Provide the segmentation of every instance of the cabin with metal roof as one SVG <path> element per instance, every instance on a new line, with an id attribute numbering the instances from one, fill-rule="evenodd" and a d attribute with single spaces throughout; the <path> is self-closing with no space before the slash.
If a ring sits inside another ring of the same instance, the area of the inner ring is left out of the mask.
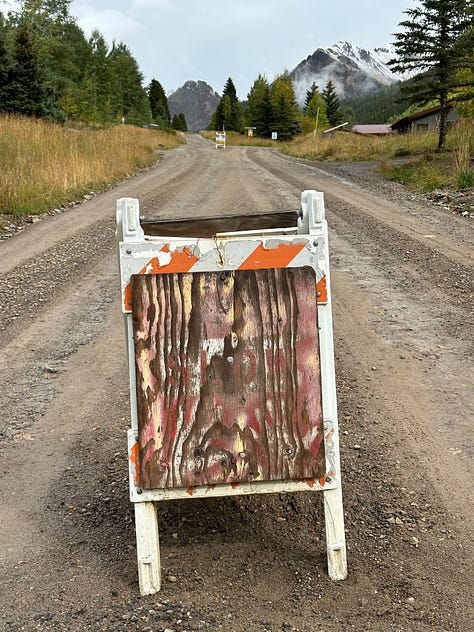
<path id="1" fill-rule="evenodd" d="M 418 132 L 436 130 L 439 125 L 440 116 L 442 107 L 439 105 L 406 116 L 400 119 L 391 125 L 391 130 L 401 133 Z M 459 120 L 459 116 L 453 108 L 450 108 L 448 112 L 447 121 L 448 125 L 453 123 Z"/>

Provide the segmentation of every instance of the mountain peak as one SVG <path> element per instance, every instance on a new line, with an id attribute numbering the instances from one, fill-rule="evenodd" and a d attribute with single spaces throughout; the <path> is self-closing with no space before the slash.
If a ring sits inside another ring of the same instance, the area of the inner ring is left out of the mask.
<path id="1" fill-rule="evenodd" d="M 401 77 L 392 72 L 387 63 L 394 55 L 392 47 L 388 45 L 369 50 L 354 45 L 344 41 L 340 41 L 325 49 L 319 47 L 314 53 L 298 64 L 290 74 L 294 82 L 296 95 L 300 105 L 304 102 L 306 91 L 314 81 L 322 90 L 329 80 L 333 82 L 340 98 L 347 99 L 366 94 L 379 88 L 399 81 Z"/>
<path id="2" fill-rule="evenodd" d="M 176 114 L 184 113 L 189 131 L 197 131 L 201 129 L 206 129 L 209 125 L 212 114 L 215 111 L 220 100 L 219 94 L 208 84 L 204 81 L 199 80 L 197 81 L 189 80 L 167 97 L 171 118 Z"/>

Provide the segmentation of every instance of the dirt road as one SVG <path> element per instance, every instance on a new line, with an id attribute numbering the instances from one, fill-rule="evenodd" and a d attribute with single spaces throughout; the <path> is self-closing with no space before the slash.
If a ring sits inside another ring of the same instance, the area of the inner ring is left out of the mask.
<path id="1" fill-rule="evenodd" d="M 0 443 L 2 509 L 0 515 L 0 630 L 211 631 L 350 630 L 387 631 L 469 630 L 474 619 L 472 582 L 473 484 L 473 272 L 474 232 L 472 220 L 454 215 L 378 178 L 367 165 L 320 165 L 292 159 L 271 150 L 253 147 L 216 150 L 211 142 L 190 135 L 187 145 L 163 155 L 160 164 L 67 212 L 51 217 L 0 243 L 1 346 Z M 318 493 L 166 502 L 159 506 L 164 586 L 160 594 L 145 598 L 138 595 L 133 510 L 128 500 L 126 432 L 129 423 L 127 366 L 120 308 L 114 234 L 115 199 L 123 196 L 138 197 L 145 216 L 179 217 L 226 214 L 297 208 L 304 188 L 324 191 L 330 230 L 334 321 L 349 578 L 336 584 L 327 577 L 322 504 Z"/>

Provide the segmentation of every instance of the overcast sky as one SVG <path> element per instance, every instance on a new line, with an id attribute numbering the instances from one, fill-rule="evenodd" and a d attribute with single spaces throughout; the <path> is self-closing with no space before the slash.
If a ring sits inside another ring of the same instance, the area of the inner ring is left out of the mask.
<path id="1" fill-rule="evenodd" d="M 245 99 L 254 80 L 261 72 L 270 80 L 285 69 L 291 70 L 301 61 L 320 47 L 325 48 L 339 41 L 346 41 L 363 48 L 372 49 L 392 42 L 399 22 L 405 18 L 403 11 L 418 4 L 412 0 L 263 0 L 113 0 L 72 0 L 70 11 L 88 36 L 95 27 L 102 33 L 109 44 L 114 40 L 123 41 L 136 59 L 147 84 L 153 78 L 159 80 L 167 93 L 180 87 L 188 80 L 204 80 L 221 94 L 228 76 L 233 78 L 239 100 Z"/>

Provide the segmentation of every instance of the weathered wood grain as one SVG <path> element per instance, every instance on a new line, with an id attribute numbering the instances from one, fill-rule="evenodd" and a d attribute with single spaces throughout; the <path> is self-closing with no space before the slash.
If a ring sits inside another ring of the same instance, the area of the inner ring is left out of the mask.
<path id="1" fill-rule="evenodd" d="M 134 333 L 140 450 L 139 467 L 140 486 L 146 489 L 260 481 L 324 477 L 325 466 L 323 438 L 315 273 L 311 267 L 219 272 L 142 275 L 132 275 L 132 310 Z"/>
<path id="2" fill-rule="evenodd" d="M 219 233 L 239 231 L 292 228 L 297 226 L 298 218 L 296 210 L 289 211 L 275 211 L 264 213 L 244 215 L 236 215 L 216 217 L 198 217 L 182 219 L 147 219 L 141 221 L 141 225 L 147 235 L 195 237 L 211 237 Z"/>

